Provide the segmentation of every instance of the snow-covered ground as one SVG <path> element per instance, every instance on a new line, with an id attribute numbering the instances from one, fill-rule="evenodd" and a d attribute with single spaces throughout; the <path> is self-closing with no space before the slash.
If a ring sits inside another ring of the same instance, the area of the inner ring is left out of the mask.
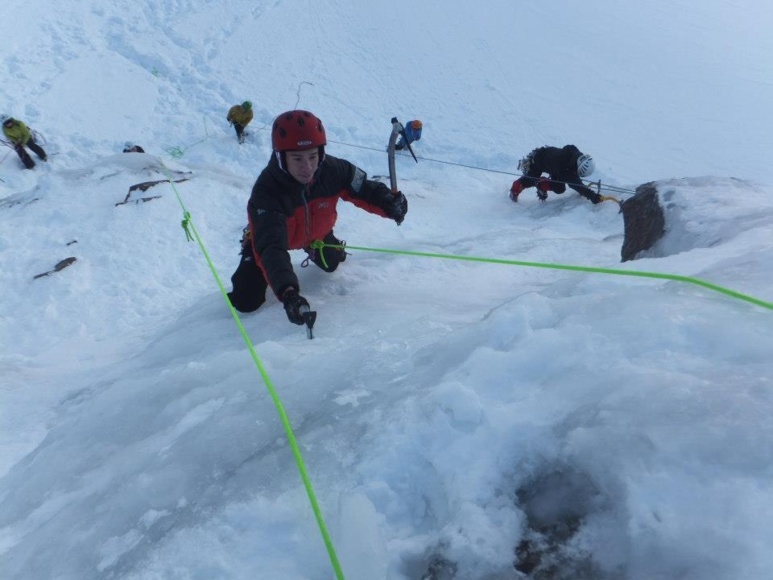
<path id="1" fill-rule="evenodd" d="M 390 579 L 761 579 L 773 576 L 773 312 L 773 186 L 769 174 L 773 88 L 773 8 L 756 0 L 742 10 L 718 0 L 546 4 L 332 1 L 88 1 L 58 5 L 6 0 L 0 10 L 6 29 L 0 40 L 0 112 L 22 119 L 42 136 L 51 161 L 27 172 L 9 148 L 0 148 L 0 573 L 4 579 Z M 387 174 L 386 144 L 394 117 L 424 121 L 418 163 L 401 153 L 396 172 L 410 209 L 402 226 L 341 203 L 336 234 L 355 250 L 335 274 L 298 267 L 303 292 L 319 315 L 312 341 L 272 297 L 256 313 L 239 318 L 265 373 L 255 363 L 198 242 L 188 241 L 180 223 L 187 214 L 225 289 L 229 291 L 250 188 L 271 154 L 267 128 L 278 113 L 298 107 L 314 111 L 327 125 L 329 153 L 353 161 L 372 175 Z M 571 191 L 541 204 L 529 189 L 516 206 L 506 196 L 520 157 L 536 146 L 573 143 L 596 158 L 596 179 L 624 190 L 652 180 L 668 198 L 669 231 L 648 258 L 620 264 L 624 222 L 614 202 L 592 205 Z M 509 260 L 689 276 L 739 293 L 741 298 L 679 281 L 513 265 Z M 275 390 L 290 421 L 330 542 L 327 547 L 269 389 Z M 251 138 L 241 147 L 224 119 L 229 106 L 247 99 L 255 103 Z M 123 203 L 132 184 L 170 178 L 183 181 L 159 184 Z M 51 276 L 32 279 L 69 256 L 77 261 Z M 126 139 L 144 146 L 146 154 L 120 154 Z"/>

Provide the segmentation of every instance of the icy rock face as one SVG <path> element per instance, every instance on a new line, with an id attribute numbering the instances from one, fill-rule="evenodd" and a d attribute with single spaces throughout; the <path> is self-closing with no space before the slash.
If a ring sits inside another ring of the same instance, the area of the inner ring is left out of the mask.
<path id="1" fill-rule="evenodd" d="M 635 259 L 640 252 L 650 249 L 665 233 L 665 222 L 664 213 L 659 201 L 657 186 L 653 182 L 639 185 L 634 196 L 621 203 L 621 210 L 624 218 L 625 234 L 621 254 L 621 261 L 627 261 Z"/>
<path id="2" fill-rule="evenodd" d="M 625 235 L 621 255 L 623 262 L 644 257 L 655 258 L 670 256 L 699 248 L 709 248 L 728 243 L 741 233 L 771 222 L 772 216 L 769 207 L 770 187 L 735 178 L 705 177 L 690 177 L 646 183 L 637 187 L 635 195 L 621 203 L 625 226 Z"/>

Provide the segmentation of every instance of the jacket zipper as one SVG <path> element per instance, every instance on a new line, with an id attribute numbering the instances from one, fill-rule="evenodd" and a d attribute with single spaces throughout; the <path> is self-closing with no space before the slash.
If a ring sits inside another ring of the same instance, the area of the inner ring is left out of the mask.
<path id="1" fill-rule="evenodd" d="M 302 198 L 304 202 L 305 224 L 305 231 L 307 241 L 310 237 L 310 210 L 308 200 L 306 195 L 309 190 L 309 186 L 310 185 L 306 184 L 302 192 Z"/>

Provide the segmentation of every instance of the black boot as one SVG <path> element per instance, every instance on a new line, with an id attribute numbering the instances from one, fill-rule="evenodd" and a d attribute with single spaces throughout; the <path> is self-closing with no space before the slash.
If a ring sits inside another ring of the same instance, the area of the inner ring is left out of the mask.
<path id="1" fill-rule="evenodd" d="M 304 248 L 309 257 L 302 264 L 302 266 L 306 265 L 308 260 L 312 261 L 316 265 L 323 270 L 329 273 L 335 271 L 340 263 L 346 260 L 345 243 L 334 236 L 331 230 L 323 239 L 325 246 L 320 250 L 310 247 Z M 328 247 L 332 245 L 340 247 Z"/>
<path id="2" fill-rule="evenodd" d="M 244 127 L 238 123 L 234 123 L 234 127 L 236 132 L 238 142 L 241 144 L 244 142 Z"/>
<path id="3" fill-rule="evenodd" d="M 43 162 L 47 161 L 47 156 L 45 152 L 31 137 L 27 144 L 27 145 Z"/>
<path id="4" fill-rule="evenodd" d="M 15 147 L 16 152 L 27 169 L 32 169 L 35 167 L 35 163 L 26 151 L 23 146 L 20 145 Z"/>

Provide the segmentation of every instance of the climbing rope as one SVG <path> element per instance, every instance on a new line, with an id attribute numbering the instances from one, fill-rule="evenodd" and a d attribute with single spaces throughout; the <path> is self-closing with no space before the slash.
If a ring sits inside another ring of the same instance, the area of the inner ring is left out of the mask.
<path id="1" fill-rule="evenodd" d="M 333 568 L 337 580 L 343 580 L 344 576 L 324 520 L 298 444 L 286 413 L 278 394 L 241 321 L 230 301 L 225 288 L 218 274 L 207 250 L 195 227 L 191 214 L 187 210 L 170 172 L 163 162 L 159 160 L 161 166 L 183 211 L 183 218 L 181 225 L 188 241 L 196 241 L 205 259 L 236 324 L 274 404 L 283 426 L 288 443 L 291 449 L 299 472 Z"/>
<path id="2" fill-rule="evenodd" d="M 209 139 L 209 135 L 207 126 L 206 117 L 204 117 L 203 120 L 205 132 L 205 136 L 201 139 L 191 144 L 186 147 L 176 146 L 171 147 L 166 149 L 165 152 L 175 159 L 178 159 L 184 156 L 187 150 L 188 150 L 199 144 L 204 142 Z"/>
<path id="3" fill-rule="evenodd" d="M 416 159 L 441 164 L 460 167 L 484 172 L 500 174 L 516 177 L 522 177 L 527 176 L 523 173 L 492 169 L 473 165 L 450 161 L 446 160 L 436 159 L 416 155 Z M 581 182 L 588 187 L 595 186 L 598 194 L 602 189 L 609 191 L 624 194 L 634 195 L 636 190 L 605 184 L 600 181 L 593 182 Z M 328 139 L 328 142 L 355 148 L 383 153 L 383 150 L 377 148 Z M 550 181 L 571 186 L 572 184 L 568 182 L 554 179 L 550 179 Z M 620 204 L 620 200 L 611 196 L 606 196 L 607 200 L 614 201 Z M 402 156 L 408 157 L 407 153 L 395 153 Z"/>
<path id="4" fill-rule="evenodd" d="M 402 255 L 476 262 L 506 265 L 554 269 L 583 272 L 662 279 L 687 283 L 700 286 L 723 294 L 727 296 L 748 302 L 768 309 L 773 310 L 773 303 L 762 300 L 697 278 L 679 275 L 662 273 L 571 265 L 552 263 L 545 263 L 448 254 L 354 246 L 349 243 L 344 247 L 348 250 L 355 250 Z M 321 247 L 327 247 L 343 249 L 343 245 L 321 243 Z"/>

